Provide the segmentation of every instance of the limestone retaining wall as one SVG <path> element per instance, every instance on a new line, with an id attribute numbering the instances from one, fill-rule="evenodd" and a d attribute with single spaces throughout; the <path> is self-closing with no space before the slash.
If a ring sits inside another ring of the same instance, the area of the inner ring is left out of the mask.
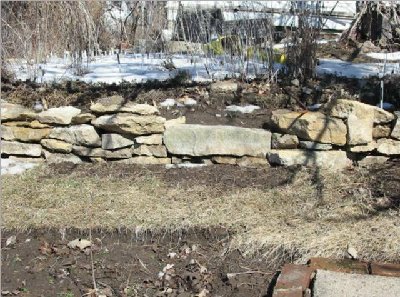
<path id="1" fill-rule="evenodd" d="M 271 118 L 266 120 L 271 131 L 229 126 L 186 125 L 184 117 L 168 120 L 160 116 L 157 108 L 151 105 L 126 102 L 119 95 L 100 99 L 92 104 L 90 113 L 82 113 L 80 109 L 71 106 L 54 108 L 37 113 L 32 110 L 5 101 L 1 101 L 1 153 L 3 158 L 24 158 L 31 161 L 45 161 L 50 163 L 67 162 L 77 163 L 88 162 L 119 162 L 131 164 L 164 164 L 197 163 L 235 164 L 242 166 L 295 165 L 318 166 L 336 169 L 340 169 L 357 164 L 365 166 L 378 162 L 385 162 L 388 158 L 400 156 L 400 121 L 397 113 L 391 113 L 375 107 L 354 101 L 339 99 L 324 106 L 322 110 L 317 112 L 296 112 L 284 110 L 274 111 Z"/>

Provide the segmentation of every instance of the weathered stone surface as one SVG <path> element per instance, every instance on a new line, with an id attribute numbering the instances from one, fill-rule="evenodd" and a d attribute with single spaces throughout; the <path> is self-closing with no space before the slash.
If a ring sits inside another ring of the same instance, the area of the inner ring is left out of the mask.
<path id="1" fill-rule="evenodd" d="M 95 102 L 91 104 L 90 109 L 92 112 L 99 113 L 105 113 L 116 112 L 120 110 L 125 101 L 123 97 L 118 95 L 114 95 L 116 96 L 113 96 L 101 98 Z"/>
<path id="2" fill-rule="evenodd" d="M 55 152 L 66 153 L 70 153 L 72 150 L 72 146 L 74 146 L 70 143 L 65 142 L 60 140 L 54 139 L 42 139 L 40 143 L 41 143 L 41 145 L 50 151 Z"/>
<path id="3" fill-rule="evenodd" d="M 102 137 L 102 146 L 101 144 L 102 149 L 107 149 L 109 150 L 121 148 L 132 146 L 135 142 L 133 140 L 123 136 L 119 134 L 102 134 L 101 139 Z"/>
<path id="4" fill-rule="evenodd" d="M 244 156 L 242 155 L 259 156 L 263 157 L 270 150 L 271 144 L 271 133 L 265 130 L 235 127 L 231 126 L 215 126 L 193 125 L 179 125 L 168 127 L 164 134 L 164 142 L 169 152 L 173 154 L 193 156 L 221 155 Z"/>
<path id="5" fill-rule="evenodd" d="M 346 142 L 347 129 L 342 120 L 329 117 L 320 112 L 306 112 L 308 113 L 292 112 L 277 111 L 272 113 L 271 121 L 272 125 L 282 132 L 296 135 L 301 139 L 309 140 L 323 143 L 327 143 L 339 145 L 344 145 Z"/>
<path id="6" fill-rule="evenodd" d="M 66 163 L 80 164 L 84 162 L 77 156 L 73 154 L 54 153 L 44 150 L 44 155 L 47 163 L 61 163 L 68 162 Z"/>
<path id="7" fill-rule="evenodd" d="M 186 122 L 186 117 L 184 116 L 180 116 L 182 117 L 179 117 L 175 119 L 171 119 L 166 121 L 164 125 L 166 129 L 167 128 L 171 126 L 182 124 L 185 124 Z"/>
<path id="8" fill-rule="evenodd" d="M 342 273 L 322 270 L 317 270 L 316 276 L 313 289 L 313 297 L 336 297 L 340 296 L 363 297 L 398 297 L 400 290 L 400 282 L 398 277 L 390 277 L 370 275 Z"/>
<path id="9" fill-rule="evenodd" d="M 153 106 L 146 104 L 139 104 L 132 102 L 125 102 L 125 99 L 121 96 L 111 96 L 109 97 L 101 98 L 96 102 L 91 104 L 90 111 L 97 113 L 103 113 L 124 112 L 133 113 L 143 115 L 152 115 L 160 113 L 157 108 Z"/>
<path id="10" fill-rule="evenodd" d="M 95 117 L 93 114 L 89 113 L 81 113 L 83 114 L 78 114 L 78 115 L 73 117 L 71 123 L 77 125 L 81 124 L 85 124 L 89 123 L 96 118 Z"/>
<path id="11" fill-rule="evenodd" d="M 393 130 L 391 134 L 391 137 L 396 139 L 400 140 L 400 112 L 396 112 L 395 114 L 397 115 L 397 119 Z"/>
<path id="12" fill-rule="evenodd" d="M 338 99 L 330 102 L 326 105 L 324 109 L 326 113 L 332 116 L 344 119 L 348 118 L 350 114 L 355 114 L 359 116 L 365 113 L 367 114 L 372 112 L 374 118 L 373 122 L 377 124 L 382 123 L 388 123 L 394 120 L 394 116 L 393 114 L 382 109 L 374 106 L 362 103 L 357 101 L 344 99 Z"/>
<path id="13" fill-rule="evenodd" d="M 49 134 L 51 130 L 47 128 L 43 129 L 35 129 L 23 127 L 14 126 L 3 126 L 2 124 L 1 129 L 1 138 L 7 140 L 17 140 L 25 142 L 38 142 L 43 138 L 47 137 Z"/>
<path id="14" fill-rule="evenodd" d="M 52 108 L 51 108 L 45 111 L 40 112 L 37 116 L 37 118 L 41 123 L 54 124 L 67 125 L 71 124 L 72 118 L 76 116 L 81 113 L 81 110 L 77 108 L 70 106 L 64 106 L 66 107 Z"/>
<path id="15" fill-rule="evenodd" d="M 237 159 L 237 158 L 226 156 L 214 156 L 211 158 L 212 162 L 219 164 L 223 164 L 236 165 Z"/>
<path id="16" fill-rule="evenodd" d="M 136 155 L 154 156 L 157 157 L 167 157 L 167 151 L 165 146 L 161 145 L 141 145 L 138 147 L 133 149 L 133 154 Z"/>
<path id="17" fill-rule="evenodd" d="M 75 125 L 68 127 L 59 127 L 52 129 L 52 130 L 48 137 L 51 138 L 65 141 L 66 142 L 78 145 L 83 145 L 91 147 L 99 147 L 101 144 L 101 139 L 99 135 L 96 131 L 93 126 L 86 124 L 80 125 Z"/>
<path id="18" fill-rule="evenodd" d="M 310 150 L 314 150 L 325 151 L 333 149 L 331 144 L 327 144 L 310 141 L 300 141 L 300 148 Z"/>
<path id="19" fill-rule="evenodd" d="M 171 158 L 159 158 L 152 156 L 137 156 L 135 157 L 118 161 L 115 162 L 126 164 L 131 164 L 150 165 L 156 165 L 167 164 L 171 164 Z"/>
<path id="20" fill-rule="evenodd" d="M 314 166 L 332 169 L 342 169 L 347 167 L 351 165 L 351 161 L 347 157 L 346 152 L 342 151 L 321 151 L 299 150 L 273 150 L 267 154 L 269 162 L 273 164 L 288 166 L 295 165 Z"/>
<path id="21" fill-rule="evenodd" d="M 395 140 L 391 139 L 382 139 L 384 138 L 377 140 L 377 151 L 382 154 L 389 155 L 400 155 L 400 141 Z"/>
<path id="22" fill-rule="evenodd" d="M 153 135 L 144 136 L 140 136 L 135 138 L 135 142 L 139 144 L 156 145 L 161 145 L 163 140 L 163 135 L 161 134 L 151 134 Z"/>
<path id="23" fill-rule="evenodd" d="M 388 123 L 392 122 L 395 118 L 394 114 L 393 114 L 382 109 L 377 107 L 374 107 L 374 123 L 378 123 L 376 124 L 383 123 Z"/>
<path id="24" fill-rule="evenodd" d="M 8 160 L 9 159 L 17 162 L 21 162 L 38 163 L 42 163 L 46 160 L 44 158 L 40 157 L 34 157 L 16 156 L 9 156 Z"/>
<path id="25" fill-rule="evenodd" d="M 266 158 L 252 157 L 248 156 L 244 156 L 242 157 L 237 159 L 237 165 L 241 166 L 242 167 L 263 167 L 268 166 L 270 165 L 267 159 Z"/>
<path id="26" fill-rule="evenodd" d="M 143 115 L 152 115 L 159 114 L 159 109 L 158 111 L 157 107 L 147 104 L 138 104 L 133 102 L 129 102 L 127 103 L 121 107 L 120 111 L 122 112 L 126 112 Z"/>
<path id="27" fill-rule="evenodd" d="M 74 153 L 79 156 L 90 157 L 96 157 L 110 159 L 123 159 L 132 157 L 132 153 L 130 148 L 125 148 L 118 150 L 112 151 L 108 150 L 104 150 L 100 148 L 91 148 L 80 146 L 73 146 L 73 153 Z"/>
<path id="28" fill-rule="evenodd" d="M 388 161 L 389 158 L 385 156 L 366 156 L 366 157 L 359 161 L 358 160 L 358 165 L 361 167 L 367 167 L 372 166 L 376 164 L 382 164 Z"/>
<path id="29" fill-rule="evenodd" d="M 369 143 L 364 145 L 350 146 L 349 149 L 352 152 L 369 152 L 374 151 L 377 147 L 377 142 L 375 141 L 373 141 Z"/>
<path id="30" fill-rule="evenodd" d="M 375 120 L 376 107 L 352 100 L 338 99 L 330 102 L 325 108 L 326 111 L 329 115 L 341 118 L 346 119 L 348 133 L 347 136 L 347 144 L 351 145 L 366 144 L 372 141 L 373 128 L 373 124 Z"/>
<path id="31" fill-rule="evenodd" d="M 52 127 L 46 124 L 43 124 L 36 120 L 32 120 L 34 121 L 15 121 L 2 123 L 2 125 L 6 126 L 19 127 L 24 127 L 36 129 L 48 128 Z"/>
<path id="32" fill-rule="evenodd" d="M 2 101 L 0 104 L 1 110 L 1 121 L 17 120 L 21 120 L 34 119 L 36 116 L 35 112 L 20 105 L 16 104 L 14 104 Z"/>
<path id="33" fill-rule="evenodd" d="M 347 138 L 347 145 L 353 145 L 366 144 L 371 142 L 373 138 L 372 139 L 373 129 L 373 111 L 366 111 L 366 114 L 362 117 L 354 113 L 349 114 L 347 121 L 347 131 L 348 129 Z"/>
<path id="34" fill-rule="evenodd" d="M 272 149 L 296 149 L 299 143 L 298 136 L 294 135 L 274 133 L 272 134 L 271 145 Z"/>
<path id="35" fill-rule="evenodd" d="M 35 144 L 25 143 L 6 141 L 2 141 L 1 144 L 1 152 L 2 154 L 13 155 L 23 155 L 35 157 L 40 157 L 41 155 L 42 148 L 40 144 Z"/>
<path id="36" fill-rule="evenodd" d="M 373 127 L 373 131 L 372 133 L 373 139 L 385 138 L 389 138 L 391 134 L 391 127 L 388 125 L 377 125 Z"/>
<path id="37" fill-rule="evenodd" d="M 157 133 L 162 133 L 164 129 L 165 118 L 157 116 L 142 116 L 124 113 L 121 113 L 113 115 L 105 115 L 98 118 L 92 121 L 92 124 L 97 127 L 107 131 L 121 133 L 125 133 L 135 135 L 141 135 Z"/>
<path id="38" fill-rule="evenodd" d="M 217 81 L 219 82 L 212 83 L 210 87 L 210 91 L 213 92 L 217 93 L 236 92 L 238 89 L 238 85 L 236 82 L 230 81 Z"/>

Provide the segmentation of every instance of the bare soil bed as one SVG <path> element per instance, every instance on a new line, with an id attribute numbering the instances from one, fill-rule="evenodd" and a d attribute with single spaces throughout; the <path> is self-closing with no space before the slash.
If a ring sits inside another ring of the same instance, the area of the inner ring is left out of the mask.
<path id="1" fill-rule="evenodd" d="M 3 248 L 2 265 L 2 285 L 3 295 L 34 296 L 96 296 L 89 294 L 93 288 L 92 268 L 93 264 L 96 283 L 101 293 L 107 296 L 267 296 L 269 284 L 277 267 L 271 267 L 266 263 L 253 258 L 245 257 L 237 251 L 226 253 L 226 245 L 229 238 L 229 232 L 223 229 L 193 230 L 179 234 L 166 232 L 158 234 L 137 234 L 131 231 L 117 231 L 113 233 L 97 231 L 93 232 L 93 262 L 88 252 L 72 250 L 67 247 L 68 240 L 79 238 L 88 238 L 88 233 L 75 230 L 67 230 L 64 239 L 58 230 L 40 230 L 17 234 L 17 243 L 9 248 Z M 15 233 L 4 232 L 3 239 Z M 166 271 L 167 265 L 174 265 Z M 163 268 L 166 274 L 161 276 Z"/>

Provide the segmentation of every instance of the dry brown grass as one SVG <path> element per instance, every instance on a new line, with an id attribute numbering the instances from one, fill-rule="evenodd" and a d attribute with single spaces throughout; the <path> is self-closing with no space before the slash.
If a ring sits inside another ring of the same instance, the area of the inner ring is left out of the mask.
<path id="1" fill-rule="evenodd" d="M 33 228 L 86 228 L 94 226 L 104 229 L 125 228 L 144 231 L 179 230 L 193 228 L 223 227 L 234 232 L 230 242 L 230 249 L 239 249 L 250 256 L 258 252 L 271 261 L 281 261 L 288 258 L 301 262 L 312 256 L 329 256 L 342 257 L 348 244 L 352 244 L 363 259 L 397 261 L 400 257 L 400 226 L 399 211 L 391 209 L 379 212 L 374 207 L 375 200 L 364 183 L 354 180 L 361 174 L 333 174 L 326 172 L 319 172 L 323 187 L 321 192 L 318 184 L 313 181 L 315 177 L 313 172 L 301 170 L 296 174 L 292 183 L 267 189 L 251 188 L 235 188 L 225 191 L 209 186 L 198 186 L 194 180 L 192 187 L 168 186 L 166 182 L 152 174 L 146 173 L 134 178 L 124 178 L 100 177 L 89 174 L 78 178 L 75 174 L 51 176 L 49 169 L 39 168 L 20 176 L 2 176 L 2 190 L 3 228 L 23 230 Z"/>

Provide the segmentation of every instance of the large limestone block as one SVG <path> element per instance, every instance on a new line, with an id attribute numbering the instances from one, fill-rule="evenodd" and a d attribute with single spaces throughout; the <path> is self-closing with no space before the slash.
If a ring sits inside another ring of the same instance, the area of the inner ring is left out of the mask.
<path id="1" fill-rule="evenodd" d="M 157 107 L 147 104 L 140 104 L 132 102 L 129 102 L 127 103 L 121 107 L 121 112 L 126 112 L 143 115 L 152 115 L 159 114 L 159 109 L 158 111 Z"/>
<path id="2" fill-rule="evenodd" d="M 90 110 L 96 113 L 105 113 L 124 112 L 133 113 L 143 115 L 152 115 L 160 113 L 157 108 L 148 104 L 139 104 L 132 102 L 126 102 L 122 96 L 112 96 L 99 99 L 97 102 L 91 104 Z"/>
<path id="3" fill-rule="evenodd" d="M 392 132 L 391 129 L 390 125 L 378 125 L 374 126 L 372 134 L 373 134 L 373 139 L 385 138 L 389 138 Z M 400 125 L 399 127 L 399 138 L 400 136 Z"/>
<path id="4" fill-rule="evenodd" d="M 45 111 L 40 112 L 37 116 L 39 122 L 43 123 L 52 124 L 69 125 L 74 117 L 81 113 L 81 110 L 77 108 L 70 106 L 64 106 L 66 107 L 52 108 L 51 108 Z"/>
<path id="5" fill-rule="evenodd" d="M 392 297 L 398 297 L 400 290 L 400 282 L 398 277 L 389 277 L 376 275 L 356 274 L 338 272 L 321 270 L 317 270 L 313 288 L 313 296 L 316 297 Z"/>
<path id="6" fill-rule="evenodd" d="M 363 167 L 368 167 L 373 166 L 377 164 L 382 164 L 388 161 L 389 159 L 388 157 L 384 156 L 366 156 L 366 157 L 359 161 L 358 162 L 358 166 Z"/>
<path id="7" fill-rule="evenodd" d="M 212 162 L 219 164 L 237 165 L 237 158 L 233 157 L 225 156 L 214 156 L 211 158 Z"/>
<path id="8" fill-rule="evenodd" d="M 49 134 L 48 138 L 58 139 L 72 144 L 81 145 L 92 147 L 99 147 L 101 144 L 101 139 L 99 135 L 96 131 L 93 126 L 86 124 L 76 125 L 68 127 L 59 127 L 52 129 L 51 133 Z"/>
<path id="9" fill-rule="evenodd" d="M 166 129 L 167 128 L 171 126 L 183 124 L 187 123 L 186 122 L 186 117 L 184 116 L 179 117 L 174 119 L 167 120 L 164 125 Z"/>
<path id="10" fill-rule="evenodd" d="M 370 110 L 363 118 L 358 116 L 355 114 L 350 114 L 347 120 L 347 127 L 348 131 L 347 136 L 347 145 L 354 145 L 367 144 L 373 141 L 373 114 Z"/>
<path id="11" fill-rule="evenodd" d="M 338 145 L 342 145 L 346 144 L 347 129 L 346 126 L 342 120 L 326 116 L 322 113 L 318 112 L 309 112 L 305 113 L 295 112 L 284 112 L 278 111 L 272 113 L 271 122 L 276 128 L 285 133 L 297 135 L 299 138 L 324 143 L 328 143 Z"/>
<path id="12" fill-rule="evenodd" d="M 84 157 L 94 157 L 110 159 L 123 159 L 132 157 L 132 152 L 130 148 L 125 148 L 118 150 L 112 151 L 108 150 L 104 150 L 100 148 L 91 148 L 80 146 L 73 146 L 72 152 L 76 154 L 76 155 Z"/>
<path id="13" fill-rule="evenodd" d="M 299 144 L 298 136 L 294 135 L 274 133 L 272 134 L 271 147 L 274 149 L 296 149 Z"/>
<path id="14" fill-rule="evenodd" d="M 382 109 L 374 106 L 362 103 L 357 101 L 344 99 L 336 99 L 338 100 L 333 100 L 326 105 L 324 109 L 326 113 L 332 116 L 344 119 L 348 118 L 350 114 L 356 114 L 358 117 L 364 114 L 368 114 L 372 112 L 373 116 L 373 122 L 377 124 L 382 123 L 387 123 L 393 121 L 395 117 L 393 114 Z"/>
<path id="15" fill-rule="evenodd" d="M 14 155 L 23 155 L 35 157 L 41 157 L 42 147 L 40 144 L 35 144 L 25 143 L 6 141 L 2 141 L 1 144 L 1 154 Z"/>
<path id="16" fill-rule="evenodd" d="M 7 140 L 17 140 L 25 142 L 38 142 L 43 138 L 47 137 L 49 134 L 51 130 L 47 128 L 43 129 L 36 129 L 14 126 L 3 126 L 2 124 L 1 129 L 1 138 Z"/>
<path id="17" fill-rule="evenodd" d="M 391 133 L 391 137 L 396 139 L 400 140 L 400 112 L 396 112 L 397 118 L 394 128 Z"/>
<path id="18" fill-rule="evenodd" d="M 90 109 L 92 112 L 99 113 L 105 113 L 116 112 L 120 110 L 125 101 L 123 97 L 121 96 L 115 95 L 117 96 L 113 96 L 102 98 L 91 104 Z"/>
<path id="19" fill-rule="evenodd" d="M 96 118 L 95 115 L 94 115 L 90 113 L 82 113 L 72 118 L 71 124 L 85 124 L 89 123 Z"/>
<path id="20" fill-rule="evenodd" d="M 42 139 L 40 143 L 41 143 L 41 145 L 50 151 L 54 152 L 65 153 L 70 153 L 72 150 L 72 146 L 74 146 L 70 143 L 65 142 L 60 140 L 54 139 Z"/>
<path id="21" fill-rule="evenodd" d="M 165 118 L 157 116 L 141 116 L 132 114 L 124 113 L 120 113 L 113 115 L 104 115 L 92 121 L 93 125 L 99 128 L 107 131 L 119 133 L 123 133 L 135 135 L 141 135 L 157 133 L 162 133 L 164 129 Z"/>
<path id="22" fill-rule="evenodd" d="M 244 156 L 242 155 L 257 156 L 264 156 L 271 149 L 271 133 L 265 130 L 235 127 L 231 126 L 215 126 L 193 125 L 178 125 L 167 128 L 164 134 L 164 143 L 170 153 L 179 155 L 196 156 L 221 155 Z"/>
<path id="23" fill-rule="evenodd" d="M 376 141 L 373 141 L 367 144 L 354 146 L 350 146 L 349 149 L 352 152 L 369 152 L 373 151 L 377 148 L 377 144 Z"/>
<path id="24" fill-rule="evenodd" d="M 285 166 L 300 165 L 313 167 L 313 166 L 337 170 L 345 168 L 351 165 L 351 161 L 348 159 L 345 151 L 322 151 L 300 150 L 273 150 L 268 153 L 268 159 L 271 164 L 283 165 Z"/>
<path id="25" fill-rule="evenodd" d="M 83 163 L 82 159 L 81 159 L 77 156 L 73 154 L 53 153 L 44 150 L 44 154 L 45 156 L 46 162 L 51 163 L 62 163 L 66 162 L 68 163 L 79 164 Z"/>
<path id="26" fill-rule="evenodd" d="M 400 141 L 399 141 L 392 139 L 386 139 L 382 138 L 377 141 L 377 151 L 382 154 L 387 155 L 400 155 Z"/>
<path id="27" fill-rule="evenodd" d="M 232 92 L 236 92 L 238 89 L 238 85 L 236 82 L 230 81 L 217 81 L 219 82 L 212 83 L 210 87 L 211 92 L 221 93 Z"/>
<path id="28" fill-rule="evenodd" d="M 266 158 L 252 157 L 248 156 L 244 156 L 242 157 L 237 159 L 237 165 L 241 166 L 242 167 L 263 167 L 268 166 L 270 165 L 268 160 Z"/>
<path id="29" fill-rule="evenodd" d="M 152 156 L 137 156 L 132 158 L 116 161 L 116 163 L 130 164 L 149 165 L 158 165 L 171 164 L 171 158 L 159 158 Z"/>
<path id="30" fill-rule="evenodd" d="M 156 145 L 161 145 L 163 140 L 163 135 L 161 134 L 154 134 L 152 135 L 144 136 L 140 136 L 135 138 L 135 142 L 139 144 Z"/>
<path id="31" fill-rule="evenodd" d="M 300 148 L 310 150 L 316 150 L 325 151 L 333 149 L 331 144 L 326 144 L 310 141 L 300 141 Z"/>
<path id="32" fill-rule="evenodd" d="M 102 146 L 101 144 L 102 149 L 106 149 L 111 150 L 131 146 L 135 143 L 134 142 L 133 140 L 123 136 L 119 134 L 102 134 Z"/>
<path id="33" fill-rule="evenodd" d="M 40 123 L 39 121 L 35 120 L 31 121 L 15 121 L 2 123 L 2 125 L 6 126 L 19 127 L 24 127 L 36 129 L 48 128 L 52 127 L 49 125 Z"/>
<path id="34" fill-rule="evenodd" d="M 142 145 L 138 147 L 133 149 L 133 154 L 136 155 L 154 156 L 157 157 L 167 157 L 167 151 L 165 146 L 161 145 Z"/>
<path id="35" fill-rule="evenodd" d="M 3 101 L 0 103 L 1 111 L 1 121 L 18 120 L 22 120 L 33 119 L 37 116 L 36 115 L 33 111 L 22 106 L 17 104 L 8 103 L 8 102 Z"/>

